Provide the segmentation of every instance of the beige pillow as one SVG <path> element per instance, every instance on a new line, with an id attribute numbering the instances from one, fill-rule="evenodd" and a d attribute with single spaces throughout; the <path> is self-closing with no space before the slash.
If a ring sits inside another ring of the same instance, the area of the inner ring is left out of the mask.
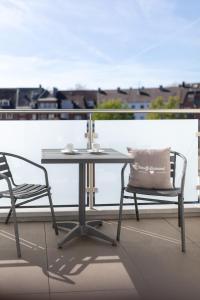
<path id="1" fill-rule="evenodd" d="M 135 187 L 147 188 L 154 189 L 172 189 L 172 184 L 170 178 L 170 148 L 160 149 L 138 150 L 138 149 L 127 148 L 128 152 L 133 158 L 133 164 L 130 164 L 130 168 L 129 185 Z"/>

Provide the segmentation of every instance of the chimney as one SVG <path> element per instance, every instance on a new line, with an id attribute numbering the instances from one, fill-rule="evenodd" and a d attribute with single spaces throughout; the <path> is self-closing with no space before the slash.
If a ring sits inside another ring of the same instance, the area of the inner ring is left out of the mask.
<path id="1" fill-rule="evenodd" d="M 20 92 L 20 88 L 17 88 L 16 93 L 16 100 L 15 107 L 16 109 L 19 105 L 19 100 Z"/>
<path id="2" fill-rule="evenodd" d="M 58 90 L 57 88 L 53 87 L 53 93 L 52 93 L 54 97 L 56 97 Z"/>

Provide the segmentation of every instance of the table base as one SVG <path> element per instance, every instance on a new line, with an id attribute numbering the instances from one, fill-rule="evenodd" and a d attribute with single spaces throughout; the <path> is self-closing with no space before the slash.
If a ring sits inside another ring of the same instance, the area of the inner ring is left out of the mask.
<path id="1" fill-rule="evenodd" d="M 58 243 L 58 248 L 62 248 L 63 244 L 66 242 L 71 240 L 76 237 L 81 236 L 90 236 L 98 238 L 106 241 L 112 243 L 113 246 L 116 246 L 116 241 L 98 230 L 94 227 L 98 226 L 102 226 L 102 221 L 98 220 L 94 220 L 92 221 L 87 221 L 84 225 L 80 225 L 80 223 L 76 222 L 57 223 L 58 225 L 58 229 L 68 232 L 66 236 L 60 241 Z"/>

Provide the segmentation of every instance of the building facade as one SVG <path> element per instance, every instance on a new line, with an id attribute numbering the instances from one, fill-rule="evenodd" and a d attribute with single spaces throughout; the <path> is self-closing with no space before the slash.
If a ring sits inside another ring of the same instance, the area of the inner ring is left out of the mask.
<path id="1" fill-rule="evenodd" d="M 121 89 L 121 88 L 105 90 L 100 89 L 96 90 L 59 90 L 55 88 L 51 91 L 49 91 L 40 86 L 36 88 L 0 88 L 0 109 L 11 109 L 11 113 L 4 114 L 0 114 L 0 119 L 5 120 L 34 120 L 38 119 L 47 120 L 57 119 L 66 120 L 70 120 L 74 119 L 79 120 L 88 118 L 88 114 L 79 114 L 78 109 L 95 109 L 100 104 L 106 101 L 111 100 L 118 99 L 129 108 L 138 110 L 149 109 L 151 102 L 157 98 L 162 97 L 164 101 L 168 100 L 170 96 L 176 96 L 180 98 L 180 108 L 200 108 L 200 84 L 185 84 L 184 82 L 178 86 L 170 86 L 166 88 L 162 86 L 155 88 L 144 88 L 144 87 L 136 89 L 131 88 L 129 89 Z M 44 110 L 53 109 L 74 109 L 78 112 L 72 114 L 68 113 L 54 114 L 56 113 L 30 114 L 23 113 L 13 114 L 12 110 L 16 108 L 21 110 L 32 109 L 40 109 Z M 146 119 L 146 113 L 141 112 L 133 115 L 134 119 Z"/>

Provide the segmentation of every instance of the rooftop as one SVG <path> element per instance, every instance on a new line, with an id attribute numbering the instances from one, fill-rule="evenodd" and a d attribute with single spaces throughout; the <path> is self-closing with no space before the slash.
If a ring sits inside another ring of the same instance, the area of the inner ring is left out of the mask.
<path id="1" fill-rule="evenodd" d="M 137 102 L 150 102 L 157 98 L 158 97 L 163 97 L 163 100 L 166 101 L 168 100 L 169 96 L 178 96 L 183 101 L 187 92 L 188 92 L 188 89 L 182 87 L 174 86 L 169 86 L 171 87 L 150 88 L 146 88 L 144 87 L 136 89 L 131 88 L 129 89 L 119 89 L 121 88 L 115 89 L 105 90 L 101 93 L 100 91 L 98 99 L 100 102 L 110 99 L 119 99 L 117 98 L 123 99 L 121 100 L 128 103 Z"/>

